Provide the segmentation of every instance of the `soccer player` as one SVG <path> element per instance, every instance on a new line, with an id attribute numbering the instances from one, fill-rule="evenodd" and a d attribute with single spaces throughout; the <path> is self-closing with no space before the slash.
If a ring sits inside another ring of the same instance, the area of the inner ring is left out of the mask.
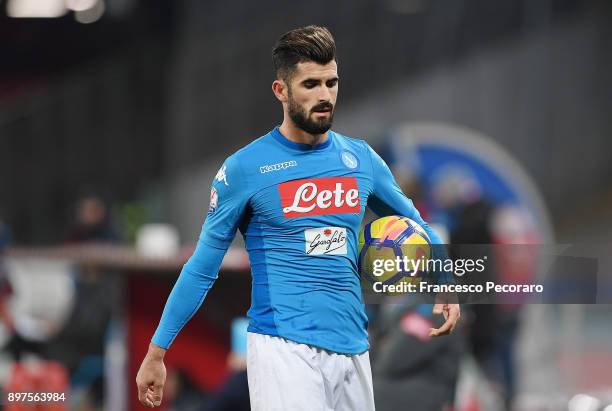
<path id="1" fill-rule="evenodd" d="M 197 310 L 216 278 L 222 260 L 238 228 L 244 237 L 252 273 L 252 303 L 248 315 L 247 367 L 251 406 L 254 411 L 335 410 L 375 410 L 368 350 L 367 322 L 357 268 L 357 238 L 366 205 L 380 216 L 395 214 L 407 216 L 423 226 L 434 244 L 441 240 L 422 219 L 410 200 L 400 190 L 387 166 L 365 141 L 348 137 L 331 130 L 339 83 L 334 38 L 325 27 L 309 26 L 286 32 L 272 50 L 276 79 L 272 84 L 272 91 L 283 107 L 283 122 L 226 159 L 212 182 L 209 210 L 194 253 L 185 265 L 170 295 L 137 377 L 139 400 L 148 407 L 160 406 L 165 378 L 164 355 L 179 331 Z M 434 311 L 448 319 L 440 328 L 431 330 L 432 337 L 450 333 L 459 317 L 459 305 L 445 303 L 435 305 Z"/>

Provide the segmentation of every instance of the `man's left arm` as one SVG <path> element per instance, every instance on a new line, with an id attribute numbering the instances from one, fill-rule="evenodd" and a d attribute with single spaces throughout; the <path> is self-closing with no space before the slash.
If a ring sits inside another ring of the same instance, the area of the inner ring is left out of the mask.
<path id="1" fill-rule="evenodd" d="M 366 143 L 366 147 L 371 161 L 373 178 L 373 191 L 371 196 L 368 200 L 368 207 L 380 217 L 394 214 L 408 217 L 423 227 L 429 237 L 431 244 L 438 245 L 434 248 L 434 258 L 447 258 L 442 239 L 438 235 L 421 216 L 411 200 L 401 190 L 389 168 L 382 158 Z M 460 315 L 460 308 L 456 301 L 456 296 L 438 295 L 433 310 L 434 314 L 443 314 L 446 321 L 440 328 L 431 330 L 430 336 L 446 335 L 452 332 Z"/>

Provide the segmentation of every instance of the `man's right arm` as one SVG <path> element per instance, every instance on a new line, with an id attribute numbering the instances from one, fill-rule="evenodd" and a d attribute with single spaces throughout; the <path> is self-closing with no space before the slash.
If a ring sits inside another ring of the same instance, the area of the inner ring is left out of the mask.
<path id="1" fill-rule="evenodd" d="M 161 348 L 168 349 L 184 325 L 190 320 L 200 307 L 209 290 L 218 276 L 218 272 L 225 254 L 229 245 L 220 245 L 207 241 L 204 229 L 193 254 L 184 266 L 167 300 L 160 322 L 152 339 L 152 343 Z"/>
<path id="2" fill-rule="evenodd" d="M 223 164 L 211 184 L 210 206 L 195 251 L 184 266 L 166 304 L 161 320 L 153 337 L 152 342 L 159 347 L 167 349 L 172 343 L 179 332 L 200 307 L 206 295 L 216 279 L 224 256 L 236 233 L 237 228 L 245 209 L 247 200 L 245 183 L 240 166 L 235 157 L 231 156 Z"/>
<path id="3" fill-rule="evenodd" d="M 184 266 L 165 306 L 160 323 L 152 339 L 152 343 L 167 350 L 178 333 L 186 323 L 200 307 L 208 291 L 216 279 L 224 256 L 235 235 L 239 223 L 245 209 L 247 200 L 245 183 L 239 163 L 232 155 L 224 163 L 211 183 L 211 197 L 209 211 L 201 232 L 196 248 L 193 254 Z"/>
<path id="4" fill-rule="evenodd" d="M 200 307 L 208 291 L 215 281 L 220 266 L 229 244 L 220 247 L 206 241 L 206 234 L 204 229 L 194 253 L 184 266 L 176 283 L 173 288 L 167 301 L 159 324 L 140 367 L 136 380 L 139 399 L 142 404 L 150 408 L 161 405 L 166 376 L 166 370 L 163 360 L 165 353 L 179 332 Z"/>
<path id="5" fill-rule="evenodd" d="M 216 279 L 224 256 L 235 235 L 239 223 L 245 210 L 248 199 L 245 188 L 245 182 L 238 163 L 230 156 L 215 177 L 211 185 L 211 202 L 207 217 L 202 229 L 195 251 L 184 266 L 172 290 L 164 308 L 160 322 L 149 346 L 149 351 L 142 364 L 137 377 L 140 401 L 147 406 L 152 407 L 160 404 L 165 378 L 165 370 L 163 359 L 165 353 L 183 327 L 201 306 L 206 295 Z"/>

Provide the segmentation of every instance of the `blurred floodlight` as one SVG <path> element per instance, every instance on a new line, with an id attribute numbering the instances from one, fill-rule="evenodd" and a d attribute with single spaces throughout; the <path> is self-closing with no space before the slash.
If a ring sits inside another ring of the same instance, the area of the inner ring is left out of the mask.
<path id="1" fill-rule="evenodd" d="M 68 10 L 65 5 L 65 0 L 9 0 L 7 4 L 7 14 L 9 17 L 20 18 L 55 18 L 60 17 L 66 14 Z"/>
<path id="2" fill-rule="evenodd" d="M 99 0 L 66 0 L 66 7 L 71 10 L 76 11 L 84 11 L 92 9 L 96 4 Z"/>
<path id="3" fill-rule="evenodd" d="M 137 234 L 136 245 L 137 251 L 143 256 L 151 258 L 170 258 L 178 255 L 180 243 L 178 231 L 174 226 L 166 224 L 146 224 L 138 230 Z"/>
<path id="4" fill-rule="evenodd" d="M 578 394 L 573 397 L 569 400 L 568 407 L 569 411 L 597 411 L 601 405 L 601 401 L 594 397 L 586 394 Z"/>
<path id="5" fill-rule="evenodd" d="M 83 10 L 75 11 L 75 19 L 79 22 L 83 24 L 90 24 L 95 22 L 99 20 L 103 15 L 105 11 L 105 4 L 104 0 L 93 0 L 93 4 L 90 8 Z M 80 2 L 84 2 L 87 0 L 80 0 Z"/>

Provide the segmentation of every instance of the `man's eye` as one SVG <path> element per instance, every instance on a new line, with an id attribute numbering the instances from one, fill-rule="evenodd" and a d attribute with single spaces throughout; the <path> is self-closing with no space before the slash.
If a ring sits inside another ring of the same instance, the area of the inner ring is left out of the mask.
<path id="1" fill-rule="evenodd" d="M 304 83 L 304 84 L 306 88 L 310 89 L 314 88 L 317 84 L 314 82 L 308 82 Z"/>
<path id="2" fill-rule="evenodd" d="M 327 87 L 335 87 L 333 86 L 337 85 L 338 81 L 336 78 L 335 80 L 331 80 L 327 82 Z"/>

